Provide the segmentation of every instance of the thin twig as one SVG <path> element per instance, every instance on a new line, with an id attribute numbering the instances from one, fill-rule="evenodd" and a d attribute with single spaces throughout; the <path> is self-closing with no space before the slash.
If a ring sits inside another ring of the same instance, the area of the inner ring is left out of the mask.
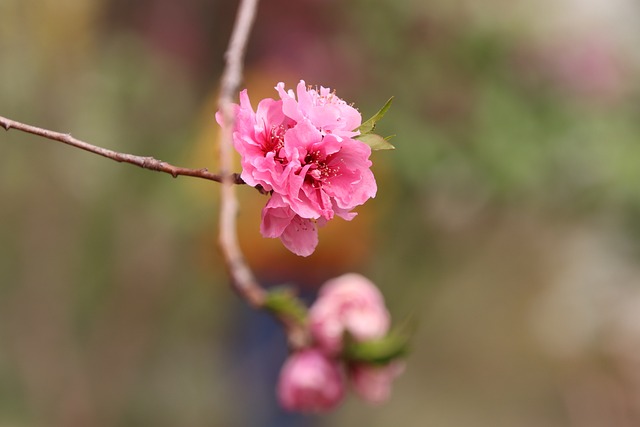
<path id="1" fill-rule="evenodd" d="M 7 131 L 13 129 L 39 136 L 62 143 L 120 162 L 132 164 L 148 170 L 163 172 L 172 175 L 174 178 L 180 176 L 190 176 L 222 183 L 222 175 L 209 172 L 206 168 L 200 169 L 193 169 L 175 166 L 166 162 L 151 157 L 134 155 L 115 151 L 94 145 L 75 138 L 68 134 L 61 133 L 19 122 L 0 116 L 0 125 Z M 238 173 L 229 175 L 231 184 L 245 184 Z"/>
<path id="2" fill-rule="evenodd" d="M 266 296 L 266 292 L 259 284 L 245 260 L 238 242 L 236 220 L 238 209 L 238 204 L 233 183 L 233 176 L 230 172 L 233 163 L 232 152 L 232 137 L 235 118 L 233 112 L 233 99 L 242 78 L 244 56 L 249 35 L 255 16 L 258 0 L 241 0 L 238 12 L 225 58 L 226 64 L 221 80 L 220 95 L 218 105 L 223 117 L 223 123 L 220 144 L 220 156 L 222 183 L 219 231 L 219 244 L 232 280 L 234 290 L 254 308 L 264 308 Z M 277 318 L 284 326 L 291 349 L 297 349 L 307 346 L 310 340 L 309 333 L 306 327 L 283 314 L 276 313 Z"/>
<path id="3" fill-rule="evenodd" d="M 232 134 L 235 120 L 232 106 L 234 94 L 237 90 L 241 80 L 244 56 L 250 32 L 255 16 L 258 0 L 242 0 L 240 5 L 226 55 L 226 65 L 221 80 L 220 95 L 218 105 L 223 117 L 223 123 L 220 142 L 220 158 L 222 181 L 219 233 L 219 243 L 236 292 L 252 306 L 257 308 L 263 306 L 266 294 L 253 275 L 245 260 L 239 245 L 236 230 L 236 219 L 238 208 L 238 204 L 233 185 L 233 176 L 230 172 L 233 161 L 232 154 Z"/>

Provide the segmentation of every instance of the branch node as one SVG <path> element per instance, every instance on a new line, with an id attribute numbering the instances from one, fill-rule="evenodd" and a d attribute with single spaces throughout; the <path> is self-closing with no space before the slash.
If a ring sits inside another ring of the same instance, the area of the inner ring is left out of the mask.
<path id="1" fill-rule="evenodd" d="M 142 167 L 146 169 L 158 171 L 160 169 L 159 166 L 160 166 L 162 162 L 155 159 L 156 158 L 150 157 L 143 157 L 142 160 Z"/>

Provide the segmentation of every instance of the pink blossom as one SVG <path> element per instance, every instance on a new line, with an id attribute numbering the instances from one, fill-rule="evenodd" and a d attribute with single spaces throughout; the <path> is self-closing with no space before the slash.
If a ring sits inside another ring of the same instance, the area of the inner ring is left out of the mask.
<path id="1" fill-rule="evenodd" d="M 358 395 L 363 399 L 374 404 L 379 404 L 385 402 L 389 397 L 391 393 L 391 386 L 394 379 L 400 375 L 404 370 L 404 363 L 399 361 L 393 361 L 386 365 L 358 364 L 351 367 L 349 373 L 353 388 Z"/>
<path id="2" fill-rule="evenodd" d="M 304 412 L 321 412 L 333 409 L 340 403 L 344 395 L 344 383 L 337 361 L 329 358 L 321 351 L 312 348 L 300 351 L 291 355 L 285 363 L 281 371 L 277 390 L 280 403 L 286 410 Z"/>
<path id="3" fill-rule="evenodd" d="M 383 296 L 372 282 L 358 274 L 350 273 L 328 281 L 322 287 L 318 298 L 310 309 L 309 314 L 310 328 L 317 345 L 329 354 L 333 355 L 337 354 L 342 350 L 344 333 L 349 332 L 353 338 L 359 341 L 363 341 L 381 338 L 387 333 L 390 325 L 390 316 L 385 306 Z"/>
<path id="4" fill-rule="evenodd" d="M 376 195 L 377 187 L 371 169 L 370 146 L 352 138 L 360 133 L 356 130 L 361 124 L 361 113 L 323 86 L 319 90 L 308 88 L 302 80 L 297 86 L 297 100 L 293 91 L 285 91 L 283 82 L 276 86 L 281 100 L 267 99 L 260 101 L 255 112 L 251 106 L 246 90 L 240 93 L 240 105 L 235 106 L 236 121 L 233 136 L 234 146 L 241 156 L 242 179 L 251 186 L 259 185 L 274 195 L 263 211 L 261 231 L 264 237 L 279 237 L 288 249 L 299 255 L 309 256 L 318 244 L 317 227 L 336 216 L 350 221 L 356 214 L 351 211 Z M 222 124 L 220 114 L 215 117 Z"/>

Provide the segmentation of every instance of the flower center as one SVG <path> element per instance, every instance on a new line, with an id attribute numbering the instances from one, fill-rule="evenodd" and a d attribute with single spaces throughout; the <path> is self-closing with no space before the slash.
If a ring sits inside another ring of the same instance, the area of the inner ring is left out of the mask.
<path id="1" fill-rule="evenodd" d="M 304 161 L 305 165 L 311 165 L 305 177 L 305 181 L 312 185 L 315 188 L 319 188 L 324 181 L 335 176 L 339 175 L 340 170 L 340 166 L 331 166 L 328 164 L 329 158 L 321 158 L 321 153 L 317 150 L 306 154 Z"/>
<path id="2" fill-rule="evenodd" d="M 280 151 L 284 148 L 284 136 L 286 132 L 290 127 L 283 125 L 278 126 L 272 126 L 270 132 L 266 135 L 265 139 L 265 143 L 263 146 L 263 151 L 265 155 L 270 152 L 274 152 L 274 160 L 278 161 L 279 163 L 284 164 L 288 163 L 287 159 L 280 155 Z"/>
<path id="3" fill-rule="evenodd" d="M 347 103 L 337 96 L 336 97 L 335 91 L 331 91 L 327 88 L 322 88 L 318 89 L 317 86 L 315 89 L 311 86 L 308 87 L 308 92 L 311 96 L 315 106 L 324 106 L 330 104 L 336 104 L 338 105 L 345 104 Z"/>

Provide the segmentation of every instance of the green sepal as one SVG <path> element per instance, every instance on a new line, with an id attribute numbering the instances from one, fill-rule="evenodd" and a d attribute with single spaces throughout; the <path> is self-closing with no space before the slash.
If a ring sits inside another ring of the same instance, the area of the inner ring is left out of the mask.
<path id="1" fill-rule="evenodd" d="M 364 122 L 357 130 L 360 131 L 361 135 L 371 133 L 375 128 L 377 122 L 381 120 L 389 109 L 393 101 L 394 97 L 391 97 L 376 114 L 369 119 Z"/>
<path id="2" fill-rule="evenodd" d="M 376 134 L 371 133 L 356 135 L 355 139 L 359 140 L 364 143 L 368 145 L 371 149 L 375 151 L 380 150 L 392 150 L 396 148 L 387 141 L 391 138 L 391 136 L 386 138 Z"/>
<path id="3" fill-rule="evenodd" d="M 406 335 L 392 332 L 383 338 L 361 342 L 356 341 L 350 336 L 345 337 L 345 345 L 343 351 L 343 355 L 344 359 L 350 362 L 385 365 L 396 359 L 407 355 L 409 350 L 409 339 Z"/>
<path id="4" fill-rule="evenodd" d="M 267 293 L 264 303 L 264 308 L 279 316 L 283 316 L 292 320 L 301 325 L 305 324 L 307 320 L 307 308 L 291 289 L 286 287 L 279 287 L 271 290 Z"/>

